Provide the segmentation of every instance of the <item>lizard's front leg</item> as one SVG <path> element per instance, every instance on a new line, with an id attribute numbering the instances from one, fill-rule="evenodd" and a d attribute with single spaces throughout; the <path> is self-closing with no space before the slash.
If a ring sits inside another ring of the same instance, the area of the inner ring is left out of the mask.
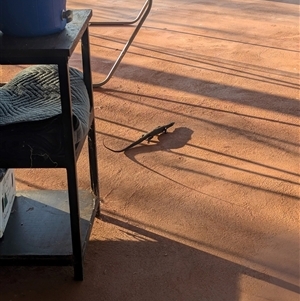
<path id="1" fill-rule="evenodd" d="M 153 137 L 154 136 L 150 136 L 147 138 L 147 142 L 150 143 L 150 142 Z"/>

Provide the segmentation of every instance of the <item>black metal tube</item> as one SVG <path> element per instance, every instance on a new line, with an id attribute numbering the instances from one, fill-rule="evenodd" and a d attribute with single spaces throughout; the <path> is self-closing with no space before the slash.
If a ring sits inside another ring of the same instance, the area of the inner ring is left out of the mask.
<path id="1" fill-rule="evenodd" d="M 146 1 L 139 14 L 136 19 L 130 22 L 121 22 L 123 21 L 117 22 L 91 22 L 90 24 L 95 26 L 100 25 L 105 26 L 114 25 L 112 26 L 121 25 L 126 25 L 134 23 L 138 21 L 140 22 L 136 25 L 136 26 L 132 34 L 123 48 L 111 69 L 110 70 L 108 74 L 104 80 L 98 83 L 93 84 L 93 88 L 98 88 L 102 86 L 108 82 L 113 75 L 134 40 L 136 36 L 143 24 L 150 12 L 152 7 L 153 0 L 146 0 Z"/>
<path id="2" fill-rule="evenodd" d="M 90 163 L 90 172 L 91 186 L 92 190 L 96 197 L 96 202 L 97 200 L 100 204 L 99 199 L 99 190 L 98 175 L 97 154 L 96 143 L 95 124 L 94 117 L 89 130 L 88 137 L 89 163 Z M 87 88 L 90 100 L 90 110 L 92 115 L 94 116 L 94 110 L 93 93 L 92 80 L 90 58 L 90 53 L 89 38 L 88 27 L 82 37 L 82 57 L 84 80 L 85 84 Z"/>
<path id="3" fill-rule="evenodd" d="M 81 238 L 80 227 L 80 217 L 79 208 L 78 189 L 77 178 L 76 163 L 74 142 L 73 131 L 72 108 L 70 85 L 69 71 L 68 58 L 62 58 L 60 63 L 58 65 L 61 99 L 63 122 L 63 128 L 66 156 L 66 165 L 68 186 L 68 190 L 70 213 L 71 232 L 74 263 L 74 276 L 75 280 L 83 280 L 83 262 Z"/>

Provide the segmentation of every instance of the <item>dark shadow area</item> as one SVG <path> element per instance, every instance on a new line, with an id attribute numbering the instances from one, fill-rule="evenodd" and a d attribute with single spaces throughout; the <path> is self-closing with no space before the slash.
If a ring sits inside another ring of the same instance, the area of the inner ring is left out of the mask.
<path id="1" fill-rule="evenodd" d="M 128 236 L 139 237 L 140 234 L 145 238 L 141 238 L 139 242 L 145 243 L 149 240 L 159 245 L 155 253 L 160 254 L 164 257 L 175 255 L 172 263 L 172 258 L 166 262 L 176 265 L 176 257 L 178 256 L 182 259 L 186 258 L 187 260 L 186 265 L 178 259 L 178 263 L 183 264 L 181 271 L 187 270 L 196 276 L 205 278 L 204 274 L 213 272 L 212 273 L 215 277 L 210 278 L 208 286 L 212 288 L 211 294 L 212 300 L 220 300 L 218 299 L 213 299 L 213 290 L 218 291 L 218 286 L 220 289 L 219 283 L 211 281 L 213 279 L 217 280 L 218 278 L 225 282 L 221 296 L 225 300 L 224 296 L 239 296 L 234 291 L 238 283 L 234 283 L 239 279 L 239 275 L 244 274 L 274 284 L 291 291 L 299 293 L 299 287 L 272 276 L 265 274 L 221 258 L 188 246 L 141 228 L 122 221 L 117 218 L 102 214 L 102 221 L 121 227 L 120 231 L 124 231 L 128 230 L 135 233 L 128 233 Z M 201 283 L 199 277 L 197 281 L 194 282 L 196 287 L 200 290 L 204 291 L 207 287 Z M 228 280 L 228 292 L 227 289 L 226 280 L 222 277 L 225 276 Z M 193 273 L 193 270 L 197 270 L 197 268 L 200 268 L 199 273 Z M 171 264 L 166 271 L 172 269 Z M 171 270 L 168 274 L 173 278 Z M 144 250 L 145 251 L 149 248 L 146 246 Z M 196 256 L 196 260 L 193 259 L 194 255 Z M 143 256 L 140 256 L 141 260 L 143 260 Z M 191 262 L 187 259 L 191 257 Z M 134 247 L 131 251 L 135 252 Z M 161 266 L 159 262 L 157 267 Z M 192 253 L 192 257 L 188 255 Z M 162 257 L 162 265 L 164 260 Z M 233 297 L 231 300 L 235 300 Z"/>
<path id="2" fill-rule="evenodd" d="M 281 288 L 289 292 L 290 296 L 296 296 L 299 292 L 299 286 L 268 274 L 214 255 L 133 225 L 111 216 L 103 214 L 100 223 L 115 228 L 117 239 L 113 240 L 89 241 L 85 265 L 85 278 L 82 283 L 74 282 L 68 268 L 41 267 L 19 268 L 5 267 L 0 269 L 1 299 L 7 301 L 11 299 L 18 300 L 37 300 L 41 298 L 45 300 L 70 300 L 75 301 L 79 300 L 132 301 L 164 301 L 168 300 L 179 301 L 240 301 L 241 285 L 241 278 L 245 279 L 252 284 L 252 293 L 255 298 L 257 281 L 260 288 L 260 297 L 269 300 L 274 288 Z"/>
<path id="3" fill-rule="evenodd" d="M 0 265 L 11 264 L 20 265 L 37 264 L 56 265 L 65 264 L 70 265 L 72 262 L 72 245 L 68 195 L 68 191 L 35 190 L 33 191 L 20 191 L 15 199 L 7 225 L 3 236 L 0 240 Z M 94 206 L 93 198 L 89 192 L 83 191 L 79 191 L 80 213 L 80 221 L 82 248 L 84 251 L 86 241 L 90 231 L 91 219 Z"/>

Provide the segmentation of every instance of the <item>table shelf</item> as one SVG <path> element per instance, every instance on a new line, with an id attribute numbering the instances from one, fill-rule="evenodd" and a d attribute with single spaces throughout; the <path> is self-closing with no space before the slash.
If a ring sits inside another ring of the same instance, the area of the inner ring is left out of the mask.
<path id="1" fill-rule="evenodd" d="M 4 236 L 0 240 L 0 258 L 1 264 L 23 264 L 27 265 L 31 264 L 60 265 L 73 265 L 73 258 L 70 223 L 70 214 L 68 198 L 68 191 L 36 190 L 34 191 L 19 191 L 15 200 L 9 220 L 5 230 Z M 81 246 L 83 255 L 87 244 L 95 215 L 95 208 L 97 205 L 97 199 L 90 191 L 79 191 Z"/>
<path id="2" fill-rule="evenodd" d="M 37 160 L 33 166 L 31 159 L 19 163 L 10 153 L 6 157 L 0 156 L 0 166 L 8 168 L 50 168 L 61 167 L 66 169 L 68 187 L 66 191 L 37 191 L 23 192 L 16 198 L 12 213 L 3 237 L 0 241 L 0 265 L 74 265 L 74 279 L 83 281 L 83 260 L 86 247 L 88 241 L 94 218 L 99 211 L 100 204 L 97 159 L 92 82 L 90 60 L 89 34 L 88 27 L 92 14 L 92 10 L 73 10 L 73 21 L 67 24 L 65 29 L 59 33 L 42 37 L 30 38 L 20 38 L 0 35 L 0 65 L 29 64 L 54 64 L 58 66 L 59 88 L 61 101 L 62 121 L 58 131 L 63 147 L 63 153 L 59 155 L 59 164 L 53 165 Z M 88 137 L 87 141 L 88 147 L 91 192 L 78 191 L 76 163 L 85 139 L 81 140 L 79 144 L 74 144 L 74 129 L 72 117 L 72 103 L 70 87 L 69 60 L 79 41 L 81 44 L 82 61 L 83 73 L 83 80 L 87 90 L 90 104 L 90 115 Z"/>

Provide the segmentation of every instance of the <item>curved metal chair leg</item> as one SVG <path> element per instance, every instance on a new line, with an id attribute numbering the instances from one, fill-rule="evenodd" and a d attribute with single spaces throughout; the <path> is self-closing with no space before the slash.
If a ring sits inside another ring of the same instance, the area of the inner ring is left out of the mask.
<path id="1" fill-rule="evenodd" d="M 122 60 L 132 43 L 143 24 L 150 12 L 152 7 L 153 0 L 146 0 L 144 4 L 137 17 L 133 20 L 127 21 L 105 22 L 101 22 L 93 21 L 95 22 L 90 22 L 90 26 L 118 26 L 131 25 L 139 21 L 132 34 L 123 48 L 111 69 L 110 70 L 108 74 L 104 80 L 98 83 L 93 83 L 93 88 L 97 88 L 102 86 L 108 82 L 111 78 Z M 6 84 L 7 83 L 0 83 L 0 87 Z"/>
<path id="2" fill-rule="evenodd" d="M 140 19 L 147 8 L 150 1 L 151 2 L 153 1 L 151 0 L 151 1 L 146 0 L 144 4 L 138 15 L 134 20 L 128 21 L 104 21 L 98 22 L 100 21 L 94 21 L 90 22 L 90 26 L 110 26 L 117 25 L 115 26 L 122 25 L 131 25 L 135 23 Z M 152 6 L 152 3 L 151 4 Z"/>
<path id="3" fill-rule="evenodd" d="M 127 51 L 140 29 L 150 12 L 152 5 L 153 0 L 146 0 L 146 1 L 143 6 L 138 15 L 134 20 L 130 21 L 105 22 L 92 22 L 91 21 L 90 26 L 111 26 L 126 25 L 130 25 L 136 23 L 138 20 L 139 22 L 135 28 L 135 29 L 125 45 L 124 46 L 117 59 L 109 72 L 106 78 L 102 81 L 98 83 L 93 83 L 93 88 L 97 88 L 102 86 L 108 82 L 116 70 Z"/>

